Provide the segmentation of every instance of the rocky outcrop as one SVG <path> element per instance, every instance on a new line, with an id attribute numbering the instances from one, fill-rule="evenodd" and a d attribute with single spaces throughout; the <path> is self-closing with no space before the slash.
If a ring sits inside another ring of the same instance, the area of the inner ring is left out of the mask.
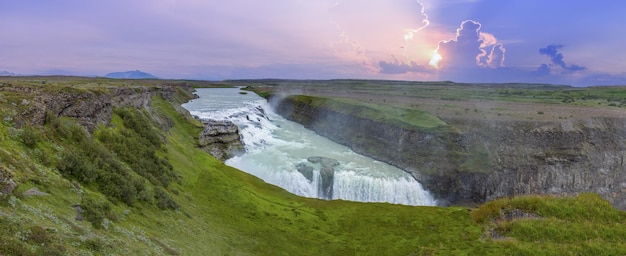
<path id="1" fill-rule="evenodd" d="M 325 157 L 315 156 L 307 158 L 307 161 L 311 163 L 318 164 L 320 169 L 320 177 L 321 179 L 318 188 L 318 194 L 321 198 L 326 199 L 332 199 L 333 195 L 333 191 L 335 167 L 341 165 L 337 160 Z M 311 182 L 313 182 L 313 177 L 315 168 L 309 165 L 301 163 L 296 166 L 297 171 L 301 173 Z"/>
<path id="2" fill-rule="evenodd" d="M 289 98 L 279 101 L 270 100 L 278 113 L 291 120 L 298 122 L 320 134 L 337 142 L 351 147 L 354 151 L 394 165 L 409 172 L 443 204 L 471 204 L 502 197 L 527 194 L 548 194 L 561 195 L 588 192 L 598 193 L 619 209 L 626 209 L 626 167 L 624 160 L 626 153 L 626 119 L 614 118 L 567 119 L 548 122 L 530 121 L 509 121 L 450 119 L 445 121 L 449 124 L 439 129 L 408 129 L 355 116 L 346 115 L 321 106 L 314 106 Z"/>
<path id="3" fill-rule="evenodd" d="M 224 120 L 202 120 L 204 128 L 199 137 L 199 147 L 213 156 L 223 161 L 233 157 L 242 153 L 245 151 L 244 146 L 241 140 L 238 127 L 233 122 Z"/>
<path id="4" fill-rule="evenodd" d="M 114 107 L 129 107 L 149 109 L 149 105 L 153 96 L 159 96 L 170 101 L 182 93 L 188 100 L 192 97 L 191 88 L 185 84 L 166 85 L 151 87 L 142 86 L 134 87 L 112 87 L 88 89 L 80 89 L 67 87 L 60 90 L 49 90 L 44 87 L 16 86 L 9 84 L 1 84 L 0 90 L 18 92 L 29 96 L 29 99 L 23 99 L 17 107 L 17 114 L 14 121 L 18 128 L 26 124 L 35 125 L 43 125 L 48 117 L 70 117 L 74 118 L 89 131 L 93 131 L 98 124 L 108 124 L 111 118 Z M 166 124 L 168 120 L 161 120 Z"/>

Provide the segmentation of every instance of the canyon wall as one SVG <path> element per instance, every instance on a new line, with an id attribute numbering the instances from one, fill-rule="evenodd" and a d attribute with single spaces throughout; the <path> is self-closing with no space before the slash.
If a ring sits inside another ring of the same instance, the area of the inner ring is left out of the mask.
<path id="1" fill-rule="evenodd" d="M 444 205 L 470 205 L 488 200 L 516 195 L 535 194 L 568 195 L 583 192 L 596 192 L 620 209 L 626 209 L 626 172 L 624 162 L 626 151 L 626 119 L 607 118 L 566 119 L 551 121 L 517 121 L 450 119 L 444 120 L 448 125 L 435 129 L 413 129 L 344 113 L 319 105 L 310 104 L 295 97 L 279 98 L 270 96 L 269 101 L 278 113 L 288 119 L 299 123 L 323 136 L 350 147 L 357 152 L 402 168 L 411 174 Z"/>

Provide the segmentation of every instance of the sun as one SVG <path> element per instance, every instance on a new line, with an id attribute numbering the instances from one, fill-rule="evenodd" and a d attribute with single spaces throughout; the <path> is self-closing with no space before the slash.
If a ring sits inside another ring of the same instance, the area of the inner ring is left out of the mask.
<path id="1" fill-rule="evenodd" d="M 430 61 L 429 64 L 432 67 L 436 69 L 440 68 L 438 64 L 442 57 L 437 51 L 438 50 L 434 50 Z"/>

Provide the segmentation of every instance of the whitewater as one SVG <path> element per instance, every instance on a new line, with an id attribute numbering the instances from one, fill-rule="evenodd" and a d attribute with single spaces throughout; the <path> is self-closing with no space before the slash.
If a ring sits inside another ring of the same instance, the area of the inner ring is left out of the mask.
<path id="1" fill-rule="evenodd" d="M 246 93 L 236 88 L 199 88 L 195 93 L 200 97 L 183 105 L 191 114 L 201 119 L 230 120 L 238 126 L 246 153 L 224 161 L 226 164 L 256 176 L 271 184 L 281 187 L 290 192 L 300 196 L 333 200 L 338 199 L 365 202 L 384 202 L 408 205 L 436 205 L 435 199 L 414 178 L 404 171 L 393 166 L 356 153 L 349 148 L 318 135 L 299 124 L 287 120 L 273 112 L 266 100 L 253 93 Z M 331 193 L 322 189 L 324 166 L 310 160 L 317 157 L 333 160 L 332 172 L 334 172 Z M 310 177 L 305 177 L 304 168 L 312 171 Z"/>

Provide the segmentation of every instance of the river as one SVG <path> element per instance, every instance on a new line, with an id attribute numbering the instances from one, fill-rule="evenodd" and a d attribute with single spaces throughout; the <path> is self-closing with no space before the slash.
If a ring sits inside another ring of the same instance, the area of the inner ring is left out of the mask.
<path id="1" fill-rule="evenodd" d="M 384 202 L 409 205 L 436 205 L 435 200 L 414 178 L 402 170 L 390 165 L 356 153 L 349 148 L 324 138 L 296 123 L 289 121 L 274 113 L 266 100 L 253 93 L 246 93 L 236 88 L 203 88 L 195 90 L 199 98 L 182 105 L 193 115 L 202 119 L 229 120 L 235 123 L 239 128 L 246 152 L 242 155 L 226 160 L 226 164 L 261 178 L 266 182 L 281 187 L 294 194 L 306 197 L 329 199 L 338 199 L 365 202 Z M 321 158 L 325 161 L 323 166 Z"/>

